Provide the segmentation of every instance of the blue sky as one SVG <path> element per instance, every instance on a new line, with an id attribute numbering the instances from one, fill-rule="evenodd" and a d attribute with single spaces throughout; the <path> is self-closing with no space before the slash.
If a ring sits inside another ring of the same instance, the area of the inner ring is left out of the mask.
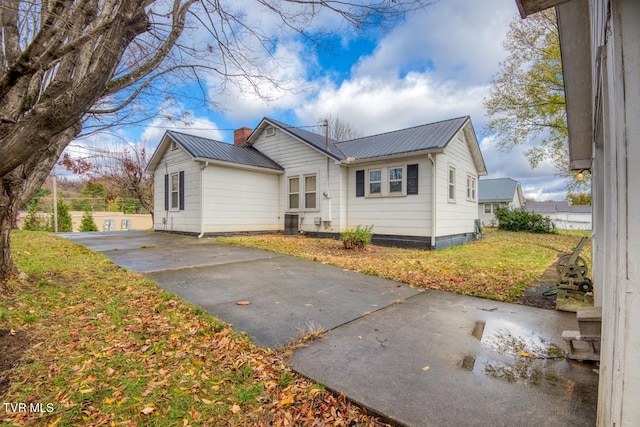
<path id="1" fill-rule="evenodd" d="M 225 107 L 223 112 L 181 100 L 179 106 L 173 108 L 177 114 L 184 110 L 192 111 L 192 123 L 188 126 L 157 119 L 148 123 L 122 130 L 130 142 L 144 142 L 155 147 L 167 129 L 176 129 L 227 142 L 233 141 L 232 130 L 243 126 L 255 127 L 263 116 L 267 116 L 297 126 L 313 126 L 329 115 L 346 121 L 365 135 L 369 135 L 466 115 L 471 116 L 489 173 L 488 178 L 510 177 L 522 183 L 525 196 L 540 200 L 563 200 L 567 194 L 563 180 L 555 174 L 553 166 L 545 161 L 532 171 L 524 155 L 525 147 L 519 147 L 506 154 L 496 147 L 495 139 L 484 130 L 487 119 L 482 100 L 488 96 L 489 82 L 506 54 L 502 47 L 509 22 L 518 15 L 514 0 L 440 0 L 425 11 L 412 15 L 404 22 L 386 32 L 343 33 L 343 24 L 336 23 L 331 50 L 317 50 L 294 38 L 289 38 L 286 44 L 276 46 L 273 53 L 276 60 L 265 60 L 266 71 L 297 90 L 285 91 L 266 84 L 260 87 L 269 97 L 269 101 L 230 85 L 225 93 L 217 93 L 216 88 L 219 83 L 214 76 L 207 80 L 210 98 Z M 258 10 L 247 8 L 248 18 L 263 26 L 271 25 Z M 330 27 L 335 24 L 326 17 L 324 24 Z"/>

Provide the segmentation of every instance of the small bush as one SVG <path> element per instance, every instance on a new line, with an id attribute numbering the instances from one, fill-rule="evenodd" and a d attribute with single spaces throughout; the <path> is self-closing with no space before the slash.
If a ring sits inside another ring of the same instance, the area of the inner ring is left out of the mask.
<path id="1" fill-rule="evenodd" d="M 81 223 L 79 230 L 81 232 L 93 232 L 98 231 L 98 229 L 93 218 L 91 209 L 87 206 L 84 211 L 82 218 Z"/>
<path id="2" fill-rule="evenodd" d="M 496 210 L 495 215 L 498 221 L 498 228 L 504 230 L 518 232 L 519 231 L 548 234 L 559 234 L 555 225 L 549 217 L 544 217 L 539 214 L 528 212 L 523 209 L 514 209 L 501 207 Z"/>
<path id="3" fill-rule="evenodd" d="M 372 230 L 374 225 L 364 226 L 366 227 L 357 226 L 355 230 L 349 230 L 341 233 L 341 238 L 343 245 L 345 249 L 361 249 L 372 242 L 371 241 L 373 234 Z"/>

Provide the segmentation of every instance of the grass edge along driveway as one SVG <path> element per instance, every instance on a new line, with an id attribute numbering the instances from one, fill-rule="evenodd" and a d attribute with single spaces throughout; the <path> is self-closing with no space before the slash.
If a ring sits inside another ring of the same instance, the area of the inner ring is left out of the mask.
<path id="1" fill-rule="evenodd" d="M 366 411 L 291 371 L 284 363 L 285 355 L 253 345 L 249 339 L 201 310 L 162 290 L 143 276 L 120 268 L 103 256 L 72 242 L 42 232 L 14 232 L 12 242 L 14 259 L 21 270 L 30 275 L 28 280 L 15 279 L 0 287 L 0 368 L 9 368 L 0 372 L 0 422 L 16 425 L 44 426 L 69 425 L 183 426 L 200 425 L 311 425 L 318 422 L 333 425 L 380 425 Z"/>
<path id="2" fill-rule="evenodd" d="M 556 235 L 508 232 L 490 228 L 483 238 L 472 243 L 436 251 L 394 248 L 369 245 L 363 250 L 344 250 L 340 241 L 332 239 L 320 239 L 296 236 L 292 237 L 275 234 L 246 236 L 218 237 L 218 241 L 277 252 L 324 263 L 409 284 L 417 287 L 436 289 L 508 302 L 516 302 L 521 293 L 556 260 L 559 254 L 572 252 L 585 232 L 562 232 Z M 590 242 L 580 253 L 590 267 L 591 255 Z"/>

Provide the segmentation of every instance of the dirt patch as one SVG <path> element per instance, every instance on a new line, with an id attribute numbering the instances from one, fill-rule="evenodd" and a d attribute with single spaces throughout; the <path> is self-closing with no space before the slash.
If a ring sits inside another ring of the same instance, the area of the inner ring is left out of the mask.
<path id="1" fill-rule="evenodd" d="M 522 296 L 518 298 L 517 302 L 524 305 L 547 309 L 555 309 L 556 301 L 556 295 L 546 296 L 542 294 L 550 288 L 555 287 L 558 276 L 556 269 L 556 262 L 554 261 L 541 276 L 536 279 L 524 292 Z"/>
<path id="2" fill-rule="evenodd" d="M 19 362 L 23 353 L 30 345 L 30 340 L 28 334 L 23 331 L 18 331 L 13 333 L 9 330 L 4 329 L 0 329 L 0 396 L 4 395 L 8 389 L 10 384 L 10 370 L 14 368 Z"/>

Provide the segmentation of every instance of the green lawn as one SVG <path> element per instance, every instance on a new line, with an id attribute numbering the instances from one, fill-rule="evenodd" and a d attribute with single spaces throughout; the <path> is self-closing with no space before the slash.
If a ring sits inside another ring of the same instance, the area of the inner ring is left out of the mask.
<path id="1" fill-rule="evenodd" d="M 0 287 L 0 331 L 0 368 L 19 359 L 16 367 L 0 373 L 0 401 L 14 405 L 0 407 L 0 424 L 43 426 L 96 425 L 125 426 L 310 425 L 318 421 L 331 425 L 378 425 L 363 410 L 292 372 L 284 363 L 284 354 L 256 347 L 248 338 L 199 309 L 162 290 L 141 275 L 119 268 L 106 258 L 72 242 L 41 232 L 14 232 L 12 242 L 14 259 L 21 270 L 29 274 L 30 280 L 13 280 Z"/>
<path id="2" fill-rule="evenodd" d="M 278 252 L 342 267 L 348 269 L 403 282 L 415 286 L 433 289 L 438 289 L 510 302 L 515 301 L 522 291 L 555 262 L 559 253 L 569 253 L 575 248 L 584 232 L 577 232 L 548 235 L 507 232 L 489 228 L 484 238 L 472 243 L 443 250 L 430 251 L 382 247 L 373 245 L 368 246 L 363 250 L 344 250 L 340 241 L 329 239 L 318 239 L 294 236 L 268 235 L 221 237 L 219 241 Z M 581 251 L 590 266 L 590 243 Z"/>

